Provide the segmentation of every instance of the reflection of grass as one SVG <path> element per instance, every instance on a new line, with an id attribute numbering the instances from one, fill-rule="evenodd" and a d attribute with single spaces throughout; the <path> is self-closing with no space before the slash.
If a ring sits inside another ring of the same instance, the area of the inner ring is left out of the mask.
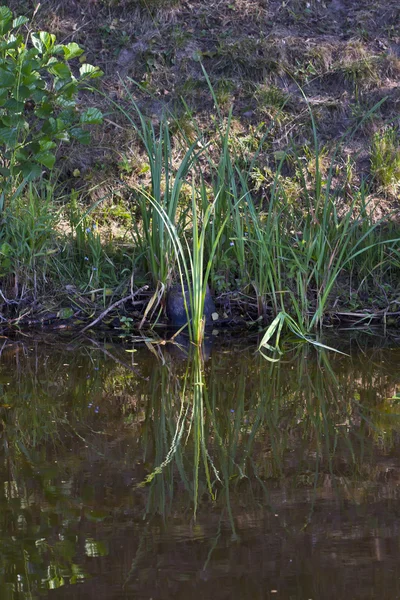
<path id="1" fill-rule="evenodd" d="M 145 501 L 135 506 L 135 517 L 161 515 L 165 521 L 178 510 L 187 511 L 189 519 L 209 509 L 210 503 L 228 517 L 233 535 L 240 534 L 236 518 L 239 505 L 249 507 L 261 502 L 274 510 L 273 490 L 309 490 L 309 512 L 304 518 L 310 521 L 318 491 L 327 481 L 331 489 L 346 486 L 346 494 L 359 493 L 365 483 L 380 475 L 370 458 L 376 441 L 389 449 L 397 439 L 392 433 L 398 428 L 395 399 L 383 406 L 380 399 L 394 395 L 393 378 L 382 373 L 382 356 L 377 352 L 361 370 L 347 358 L 334 354 L 331 360 L 323 349 L 317 356 L 310 347 L 301 346 L 278 364 L 266 363 L 263 358 L 241 349 L 240 354 L 215 353 L 209 362 L 204 362 L 199 348 L 195 346 L 187 362 L 174 363 L 166 351 L 163 363 L 134 358 L 140 369 L 136 374 L 106 359 L 99 360 L 98 348 L 70 353 L 47 352 L 48 359 L 42 361 L 36 356 L 10 356 L 0 376 L 3 387 L 3 454 L 0 466 L 8 483 L 0 495 L 4 515 L 10 510 L 16 527 L 24 514 L 25 529 L 11 544 L 18 556 L 2 553 L 4 564 L 12 563 L 16 577 L 23 567 L 26 531 L 39 541 L 32 555 L 43 572 L 43 585 L 59 586 L 65 578 L 83 576 L 73 558 L 77 546 L 69 543 L 68 532 L 74 532 L 83 509 L 90 522 L 99 522 L 114 509 L 131 510 L 132 495 L 137 494 Z M 104 489 L 114 489 L 109 480 L 103 481 L 100 473 L 122 470 L 127 469 L 129 483 L 104 496 Z M 90 533 L 83 532 L 77 543 L 96 556 L 106 552 L 106 547 Z M 68 541 L 54 544 L 49 512 L 57 514 Z M 28 528 L 31 506 L 40 508 L 42 526 L 34 531 Z M 0 522 L 0 541 L 8 539 L 5 520 Z M 96 500 L 93 489 L 100 491 Z"/>
<path id="2" fill-rule="evenodd" d="M 335 487 L 338 476 L 338 464 L 345 464 L 346 478 L 359 478 L 363 471 L 363 460 L 366 455 L 366 435 L 372 423 L 368 414 L 370 408 L 352 400 L 352 390 L 359 384 L 351 377 L 337 374 L 324 350 L 310 362 L 310 350 L 302 346 L 293 358 L 289 367 L 285 364 L 263 364 L 261 358 L 256 361 L 243 361 L 232 376 L 223 358 L 214 358 L 209 373 L 197 349 L 177 388 L 175 376 L 166 366 L 152 396 L 152 422 L 154 427 L 155 467 L 144 483 L 150 484 L 150 501 L 148 512 L 156 511 L 166 515 L 175 495 L 174 480 L 181 479 L 197 513 L 200 499 L 206 492 L 210 500 L 223 502 L 231 519 L 232 530 L 235 531 L 231 502 L 236 489 L 252 489 L 254 485 L 260 486 L 267 495 L 269 482 L 286 481 L 288 455 L 294 451 L 295 469 L 295 484 L 316 489 L 327 476 Z M 368 385 L 373 389 L 372 379 Z"/>

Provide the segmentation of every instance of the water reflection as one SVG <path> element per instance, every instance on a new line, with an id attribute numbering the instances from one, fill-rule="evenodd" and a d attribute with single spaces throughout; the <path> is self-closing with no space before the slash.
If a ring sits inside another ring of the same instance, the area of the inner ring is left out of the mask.
<path id="1" fill-rule="evenodd" d="M 340 598 L 349 594 L 361 598 L 393 598 L 400 594 L 397 572 L 398 565 L 400 460 L 399 456 L 400 402 L 399 348 L 370 348 L 358 340 L 350 358 L 300 347 L 278 364 L 269 364 L 254 352 L 255 344 L 242 342 L 227 347 L 216 342 L 209 360 L 192 348 L 184 360 L 170 345 L 150 349 L 128 343 L 124 347 L 91 340 L 86 343 L 51 339 L 35 343 L 17 342 L 3 347 L 0 370 L 1 407 L 0 490 L 0 598 L 177 598 Z"/>

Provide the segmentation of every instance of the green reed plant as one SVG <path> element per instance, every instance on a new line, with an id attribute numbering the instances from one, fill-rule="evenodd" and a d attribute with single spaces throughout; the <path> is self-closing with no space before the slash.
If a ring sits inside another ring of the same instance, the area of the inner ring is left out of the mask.
<path id="1" fill-rule="evenodd" d="M 211 273 L 212 281 L 217 281 L 219 271 L 224 271 L 225 265 L 229 265 L 228 256 L 234 256 L 235 261 L 234 274 L 242 284 L 248 281 L 247 249 L 248 223 L 246 216 L 246 196 L 248 192 L 248 183 L 259 155 L 280 114 L 273 119 L 257 144 L 255 152 L 248 164 L 243 165 L 242 159 L 237 155 L 234 147 L 231 142 L 232 106 L 225 120 L 212 83 L 206 69 L 201 65 L 204 76 L 214 103 L 217 115 L 216 125 L 217 129 L 216 136 L 219 151 L 216 156 L 207 151 L 207 143 L 200 129 L 196 127 L 197 135 L 205 150 L 204 154 L 211 179 L 211 184 L 214 196 L 217 200 L 209 238 L 209 245 L 212 245 L 220 229 L 221 223 L 225 221 L 224 232 L 216 251 Z"/>
<path id="2" fill-rule="evenodd" d="M 219 153 L 216 160 L 208 156 L 208 168 L 212 177 L 212 188 L 216 203 L 207 242 L 209 250 L 213 247 L 216 237 L 220 238 L 216 250 L 211 272 L 211 278 L 215 281 L 219 270 L 225 266 L 227 256 L 233 255 L 236 263 L 235 269 L 241 279 L 245 279 L 245 261 L 244 228 L 245 224 L 242 214 L 240 190 L 237 183 L 234 161 L 230 147 L 230 142 L 232 111 L 230 111 L 225 126 L 221 120 L 219 138 Z M 208 202 L 207 195 L 203 195 L 202 202 L 204 211 Z M 222 237 L 218 235 L 223 224 L 224 233 Z"/>
<path id="3" fill-rule="evenodd" d="M 309 193 L 305 175 L 297 154 L 295 155 L 305 196 L 308 213 L 305 223 L 302 242 L 306 249 L 305 260 L 298 265 L 308 275 L 307 284 L 314 282 L 316 287 L 316 304 L 307 323 L 309 329 L 322 324 L 324 313 L 331 293 L 340 274 L 352 272 L 357 258 L 367 256 L 369 252 L 375 253 L 376 248 L 381 244 L 389 245 L 398 243 L 397 238 L 382 240 L 374 234 L 383 220 L 372 221 L 369 217 L 367 194 L 367 187 L 362 183 L 348 206 L 343 200 L 346 196 L 343 186 L 333 185 L 333 175 L 340 146 L 345 141 L 349 142 L 359 127 L 377 111 L 385 99 L 381 100 L 366 113 L 359 124 L 344 133 L 333 154 L 326 177 L 321 167 L 322 159 L 315 119 L 308 101 L 302 92 L 307 104 L 311 120 L 315 158 L 315 172 L 313 184 Z M 357 273 L 358 278 L 362 279 L 363 273 Z M 338 206 L 342 210 L 340 215 Z M 370 243 L 366 244 L 367 239 Z"/>
<path id="4" fill-rule="evenodd" d="M 210 192 L 216 200 L 214 212 L 206 238 L 207 250 L 209 254 L 217 235 L 219 240 L 214 256 L 210 277 L 213 287 L 220 288 L 230 284 L 234 278 L 241 285 L 246 283 L 248 276 L 246 261 L 246 223 L 244 206 L 242 201 L 244 193 L 238 178 L 238 170 L 246 181 L 250 178 L 250 174 L 270 132 L 274 126 L 276 120 L 272 120 L 259 142 L 255 142 L 256 149 L 246 168 L 243 167 L 242 159 L 236 155 L 236 151 L 232 141 L 232 107 L 225 118 L 212 83 L 206 70 L 201 63 L 202 71 L 214 103 L 216 114 L 214 135 L 210 137 L 210 133 L 206 136 L 199 126 L 188 105 L 182 99 L 186 113 L 191 118 L 193 130 L 198 138 L 196 143 L 202 147 L 201 157 L 203 170 L 207 175 L 208 186 L 202 180 L 202 189 L 207 192 L 201 195 L 201 205 L 204 212 L 207 208 Z M 191 140 L 176 122 L 183 140 L 189 145 Z M 223 235 L 219 236 L 220 227 L 223 223 Z M 174 115 L 169 116 L 174 122 Z M 215 146 L 212 151 L 210 145 Z"/>
<path id="5" fill-rule="evenodd" d="M 198 137 L 194 142 L 181 132 L 179 149 L 171 136 L 169 123 L 164 115 L 157 127 L 145 117 L 125 83 L 126 103 L 109 102 L 124 115 L 139 137 L 148 159 L 149 185 L 131 187 L 131 198 L 138 208 L 139 220 L 135 222 L 133 233 L 138 260 L 151 275 L 155 284 L 161 283 L 161 293 L 171 280 L 178 278 L 183 287 L 187 284 L 192 315 L 189 324 L 191 338 L 199 342 L 202 338 L 202 311 L 207 280 L 217 285 L 223 272 L 226 285 L 235 280 L 255 290 L 259 316 L 265 320 L 268 316 L 287 315 L 294 319 L 303 334 L 321 326 L 339 281 L 344 279 L 358 286 L 373 275 L 382 278 L 396 261 L 393 251 L 398 238 L 382 234 L 382 221 L 372 219 L 368 204 L 369 188 L 363 183 L 349 194 L 347 177 L 343 185 L 338 181 L 337 160 L 340 145 L 351 139 L 355 132 L 381 105 L 382 101 L 372 108 L 356 126 L 345 133 L 329 159 L 324 148 L 320 147 L 316 121 L 304 94 L 310 116 L 313 143 L 301 152 L 294 143 L 280 158 L 266 198 L 259 195 L 252 185 L 254 172 L 272 126 L 268 128 L 250 160 L 237 156 L 231 137 L 232 110 L 224 117 L 210 79 L 203 67 L 203 72 L 216 108 L 217 117 L 213 147 L 193 118 L 193 129 Z M 283 174 L 288 167 L 295 168 L 296 198 L 292 196 Z M 187 193 L 189 176 L 192 180 L 191 194 Z"/>
<path id="6" fill-rule="evenodd" d="M 282 263 L 282 247 L 287 232 L 285 228 L 285 215 L 280 202 L 279 176 L 283 163 L 283 158 L 278 168 L 274 183 L 271 189 L 269 203 L 265 208 L 261 202 L 256 202 L 250 188 L 248 179 L 237 166 L 236 170 L 243 194 L 244 217 L 246 224 L 246 235 L 243 239 L 245 245 L 247 261 L 247 277 L 251 282 L 256 294 L 259 316 L 267 316 L 267 295 L 276 314 L 284 305 L 283 295 L 285 291 L 282 273 L 285 267 Z"/>
<path id="7" fill-rule="evenodd" d="M 284 311 L 280 311 L 268 327 L 261 340 L 258 349 L 267 360 L 271 362 L 278 362 L 283 353 L 280 347 L 280 341 L 283 333 L 286 329 L 299 340 L 310 344 L 316 347 L 330 350 L 341 353 L 340 351 L 330 347 L 318 341 L 309 335 L 301 322 L 296 321 L 292 316 Z M 277 353 L 280 358 L 273 358 Z M 269 356 L 265 351 L 271 352 Z"/>
<path id="8" fill-rule="evenodd" d="M 75 260 L 82 275 L 86 275 L 88 289 L 98 289 L 102 277 L 102 268 L 106 255 L 105 249 L 98 231 L 97 223 L 89 217 L 82 216 L 81 212 L 78 207 L 76 195 L 72 193 L 70 205 L 70 220 L 71 232 L 74 242 Z"/>
<path id="9" fill-rule="evenodd" d="M 209 253 L 206 255 L 206 238 L 211 219 L 214 214 L 218 197 L 208 205 L 204 213 L 200 214 L 197 206 L 199 193 L 202 198 L 206 193 L 204 181 L 198 193 L 194 180 L 192 186 L 192 226 L 190 240 L 186 232 L 180 235 L 164 208 L 150 195 L 146 194 L 147 199 L 159 216 L 167 233 L 170 237 L 171 247 L 175 255 L 177 270 L 188 320 L 188 332 L 193 343 L 200 346 L 203 340 L 205 324 L 204 313 L 204 306 L 208 282 L 214 256 L 228 217 L 222 223 Z M 185 290 L 188 290 L 189 304 L 187 300 Z M 141 194 L 146 193 L 142 189 Z"/>
<path id="10" fill-rule="evenodd" d="M 321 324 L 328 306 L 331 294 L 340 274 L 354 274 L 356 266 L 360 267 L 360 257 L 366 257 L 365 265 L 376 255 L 376 248 L 383 243 L 388 248 L 399 242 L 396 238 L 383 240 L 375 234 L 382 221 L 372 221 L 368 215 L 367 188 L 363 183 L 348 206 L 344 201 L 343 188 L 332 182 L 338 148 L 334 153 L 326 173 L 322 166 L 326 159 L 320 149 L 314 116 L 310 108 L 310 113 L 314 142 L 314 167 L 312 180 L 305 171 L 296 147 L 291 148 L 301 189 L 300 201 L 294 204 L 281 182 L 280 174 L 286 154 L 278 167 L 270 194 L 269 204 L 265 207 L 254 200 L 252 192 L 248 189 L 246 177 L 237 169 L 246 201 L 249 224 L 249 246 L 252 250 L 249 268 L 259 296 L 264 297 L 270 295 L 273 311 L 282 315 L 289 314 L 296 319 L 299 328 L 308 331 Z M 359 281 L 367 274 L 361 270 L 356 275 Z M 346 137 L 351 137 L 355 131 L 349 131 Z"/>
<path id="11" fill-rule="evenodd" d="M 151 395 L 147 410 L 151 413 L 155 451 L 154 461 L 155 467 L 142 484 L 150 485 L 151 490 L 147 509 L 148 513 L 155 509 L 161 514 L 165 515 L 167 511 L 167 502 L 173 500 L 174 481 L 174 466 L 175 464 L 187 491 L 191 494 L 194 513 L 196 517 L 199 500 L 204 488 L 200 478 L 200 471 L 204 472 L 207 489 L 214 500 L 210 471 L 214 467 L 209 455 L 206 442 L 204 397 L 205 391 L 204 365 L 200 346 L 194 347 L 181 379 L 176 378 L 174 371 L 166 363 L 155 370 L 151 378 Z M 189 474 L 185 454 L 190 454 L 189 467 L 193 474 Z"/>
<path id="12" fill-rule="evenodd" d="M 163 219 L 155 206 L 161 207 L 171 225 L 179 231 L 183 231 L 187 218 L 187 206 L 182 205 L 182 189 L 194 163 L 197 159 L 197 141 L 191 144 L 183 152 L 183 156 L 178 159 L 178 166 L 174 165 L 173 149 L 168 118 L 163 115 L 157 128 L 144 115 L 125 82 L 121 81 L 126 97 L 125 105 L 108 99 L 114 108 L 124 116 L 137 135 L 145 151 L 150 177 L 150 186 L 136 187 L 133 191 L 132 200 L 138 209 L 140 218 L 139 222 L 133 219 L 134 225 L 132 232 L 134 243 L 143 262 L 145 271 L 150 273 L 154 284 L 160 283 L 165 286 L 174 270 L 174 253 L 170 235 Z M 154 200 L 156 205 L 148 201 L 149 196 Z"/>
<path id="13" fill-rule="evenodd" d="M 301 89 L 309 110 L 313 139 L 312 149 L 307 155 L 312 156 L 313 170 L 307 172 L 294 144 L 281 158 L 276 170 L 267 201 L 260 200 L 250 185 L 252 172 L 265 141 L 264 136 L 251 162 L 244 165 L 229 145 L 229 114 L 225 136 L 221 135 L 221 157 L 217 166 L 209 159 L 210 171 L 217 174 L 215 178 L 221 191 L 218 213 L 225 215 L 230 209 L 230 217 L 226 226 L 227 237 L 237 246 L 237 265 L 239 274 L 245 272 L 244 281 L 251 281 L 256 293 L 259 316 L 265 316 L 270 308 L 273 314 L 290 313 L 304 332 L 321 325 L 339 276 L 352 277 L 359 282 L 373 274 L 386 272 L 388 268 L 390 251 L 398 241 L 396 237 L 381 236 L 383 220 L 371 218 L 367 187 L 363 181 L 354 193 L 350 204 L 346 204 L 344 187 L 334 177 L 340 145 L 352 138 L 356 130 L 382 105 L 382 100 L 366 113 L 360 123 L 345 133 L 334 151 L 329 164 L 325 149 L 321 149 L 314 114 Z M 283 184 L 282 170 L 289 157 L 295 165 L 301 195 L 294 199 Z M 205 74 L 220 120 L 221 115 L 210 80 Z M 389 250 L 385 259 L 383 255 L 384 249 Z"/>

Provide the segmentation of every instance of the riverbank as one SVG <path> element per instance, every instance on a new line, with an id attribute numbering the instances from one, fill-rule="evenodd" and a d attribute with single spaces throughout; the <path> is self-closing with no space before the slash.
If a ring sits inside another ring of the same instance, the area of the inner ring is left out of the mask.
<path id="1" fill-rule="evenodd" d="M 216 326 L 264 327 L 281 311 L 290 314 L 305 330 L 340 323 L 399 325 L 400 299 L 400 227 L 399 223 L 400 153 L 398 126 L 400 57 L 400 37 L 394 26 L 400 10 L 385 3 L 298 2 L 218 2 L 211 8 L 202 2 L 139 3 L 133 8 L 129 2 L 66 3 L 43 1 L 30 26 L 54 32 L 59 39 L 81 43 L 87 59 L 105 72 L 97 89 L 80 94 L 82 107 L 88 99 L 104 114 L 103 124 L 94 129 L 90 146 L 58 146 L 56 168 L 31 185 L 3 212 L 0 242 L 1 317 L 3 330 L 31 327 L 116 327 L 127 330 L 166 324 L 165 295 L 170 285 L 188 280 L 195 304 L 208 280 L 217 308 Z M 18 5 L 18 11 L 32 17 L 32 7 Z"/>

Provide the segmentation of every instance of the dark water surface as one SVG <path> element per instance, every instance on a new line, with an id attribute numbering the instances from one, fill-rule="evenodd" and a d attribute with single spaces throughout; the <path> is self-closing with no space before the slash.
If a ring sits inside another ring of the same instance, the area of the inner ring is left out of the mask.
<path id="1" fill-rule="evenodd" d="M 388 599 L 400 598 L 400 343 L 397 338 L 347 337 L 341 346 L 351 357 L 300 347 L 286 354 L 280 363 L 271 364 L 255 352 L 256 344 L 245 340 L 227 345 L 217 340 L 204 364 L 196 353 L 189 361 L 177 347 L 137 345 L 127 339 L 124 345 L 89 340 L 29 339 L 3 345 L 0 364 L 1 416 L 0 476 L 0 599 L 198 599 Z"/>

